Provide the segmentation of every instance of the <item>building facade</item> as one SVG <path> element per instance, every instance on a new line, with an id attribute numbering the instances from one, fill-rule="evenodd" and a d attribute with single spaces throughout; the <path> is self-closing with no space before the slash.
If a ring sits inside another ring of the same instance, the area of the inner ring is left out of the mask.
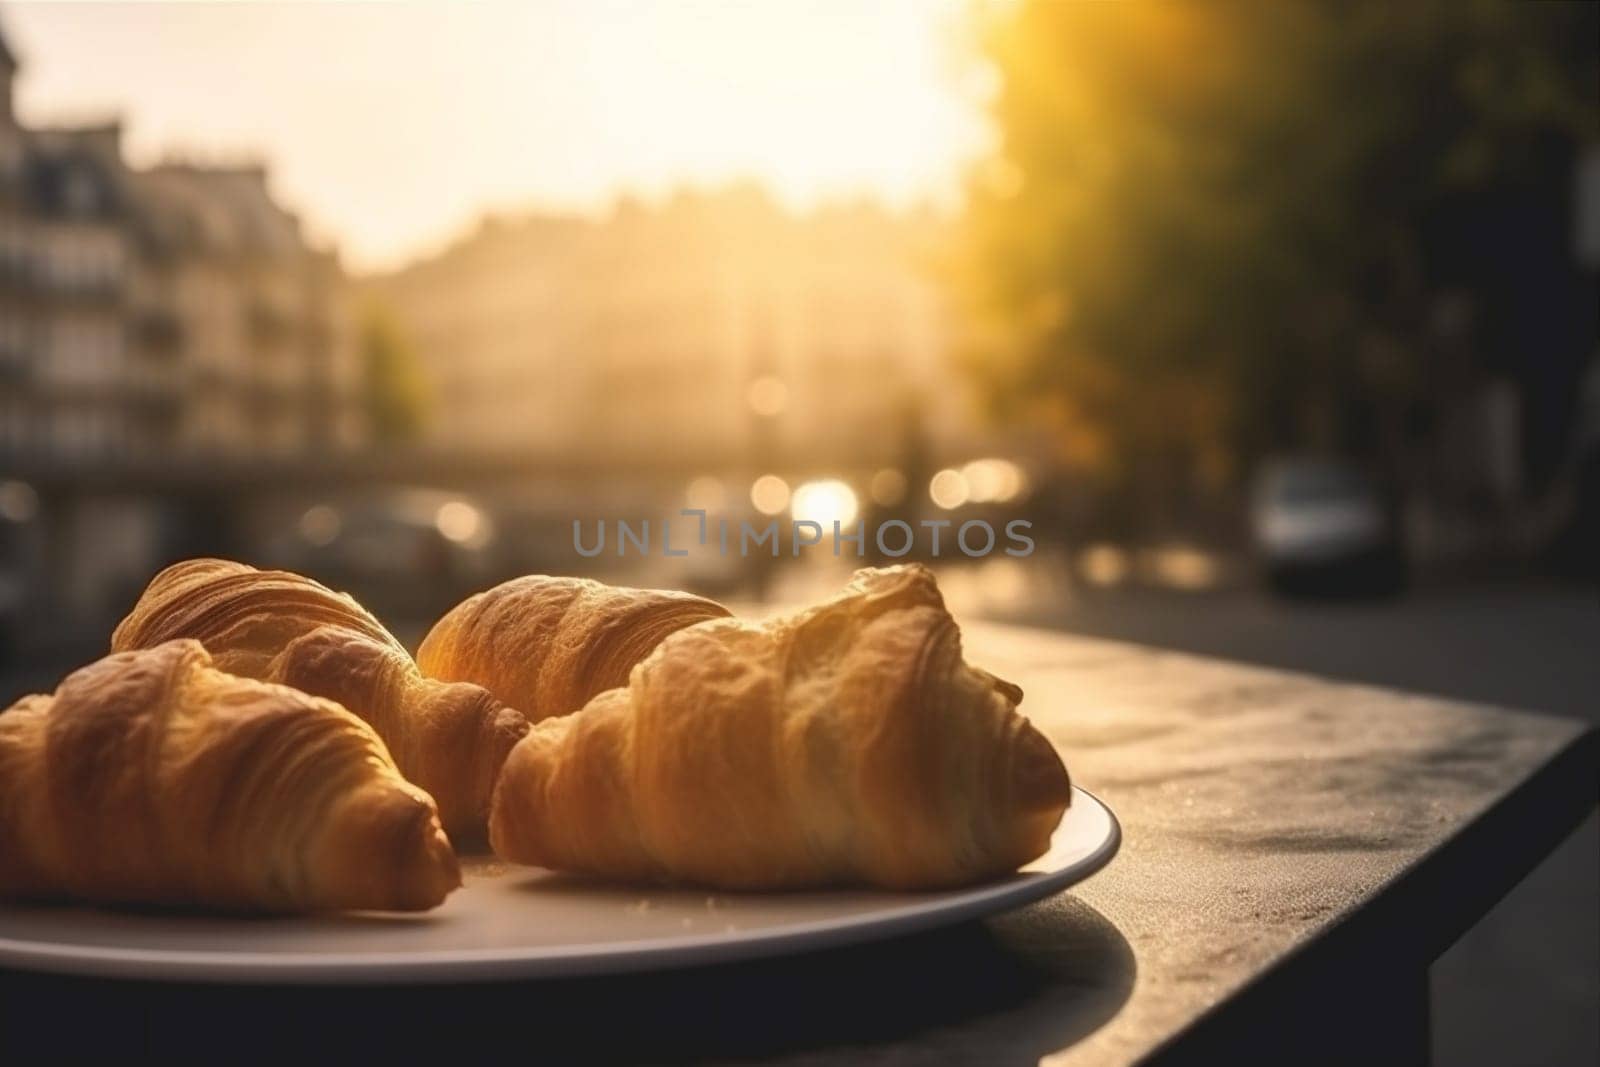
<path id="1" fill-rule="evenodd" d="M 308 244 L 295 217 L 272 198 L 263 169 L 172 164 L 137 169 L 124 160 L 118 123 L 52 129 L 24 126 L 12 106 L 18 59 L 0 38 L 0 640 L 28 616 L 84 619 L 126 609 L 127 598 L 162 560 L 185 548 L 183 538 L 228 508 L 216 470 L 244 487 L 255 464 L 313 465 L 365 443 L 361 372 L 346 314 L 347 284 L 335 256 Z"/>
<path id="2" fill-rule="evenodd" d="M 324 454 L 329 447 L 356 447 L 362 442 L 359 370 L 344 319 L 345 283 L 334 255 L 308 245 L 295 218 L 271 198 L 263 168 L 168 165 L 136 170 L 124 162 L 117 123 L 57 129 L 23 128 L 11 103 L 19 63 L 0 39 L 0 462 L 23 468 L 225 455 L 242 458 Z"/>
<path id="3" fill-rule="evenodd" d="M 371 283 L 407 326 L 431 385 L 427 440 L 454 453 L 513 452 L 558 459 L 566 451 L 613 457 L 618 471 L 679 461 L 683 470 L 748 462 L 801 472 L 883 467 L 900 462 L 913 431 L 935 451 L 959 455 L 970 449 L 980 427 L 962 379 L 950 368 L 947 314 L 929 267 L 941 223 L 931 215 L 895 213 L 871 203 L 855 203 L 799 213 L 784 209 L 755 187 L 738 186 L 711 193 L 684 193 L 654 205 L 623 201 L 604 219 L 549 215 L 489 223 L 437 257 Z"/>

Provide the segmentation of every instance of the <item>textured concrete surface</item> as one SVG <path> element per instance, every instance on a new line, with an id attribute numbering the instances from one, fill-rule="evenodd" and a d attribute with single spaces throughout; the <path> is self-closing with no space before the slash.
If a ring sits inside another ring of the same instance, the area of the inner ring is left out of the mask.
<path id="1" fill-rule="evenodd" d="M 1011 620 L 1175 650 L 1440 696 L 1570 716 L 1600 726 L 1600 599 L 1594 591 L 1526 580 L 1422 586 L 1395 600 L 1331 602 L 1279 600 L 1245 587 L 1192 596 L 1144 589 L 1088 590 L 1036 582 L 1023 602 L 1002 606 Z M 1550 1067 L 1600 1061 L 1600 817 L 1595 814 L 1432 967 L 1434 1060 L 1441 1067 Z"/>
<path id="2" fill-rule="evenodd" d="M 1074 894 L 1127 939 L 1136 975 L 1127 1002 L 1107 1023 L 1062 1052 L 1060 1063 L 1120 1062 L 1136 1056 L 1288 952 L 1380 893 L 1394 875 L 1467 825 L 1584 729 L 1570 720 L 1520 714 L 1085 639 L 1049 636 L 1033 631 L 973 627 L 968 637 L 969 658 L 1024 685 L 1024 709 L 1061 747 L 1077 782 L 1110 802 L 1124 824 L 1125 844 L 1116 862 Z"/>

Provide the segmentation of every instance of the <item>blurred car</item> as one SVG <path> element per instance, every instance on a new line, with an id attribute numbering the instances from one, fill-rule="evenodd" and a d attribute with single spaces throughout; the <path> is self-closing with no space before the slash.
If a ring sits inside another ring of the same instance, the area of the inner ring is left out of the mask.
<path id="1" fill-rule="evenodd" d="M 1404 580 L 1404 556 L 1396 513 L 1377 482 L 1353 464 L 1336 459 L 1296 458 L 1276 460 L 1262 469 L 1253 493 L 1251 523 L 1256 552 L 1272 588 L 1291 594 L 1380 594 L 1398 591 Z"/>
<path id="2" fill-rule="evenodd" d="M 0 562 L 0 663 L 8 658 L 12 653 L 25 619 L 24 574 Z"/>
<path id="3" fill-rule="evenodd" d="M 304 510 L 291 530 L 278 531 L 263 555 L 269 563 L 314 576 L 330 586 L 350 592 L 381 617 L 394 619 L 403 626 L 434 618 L 467 594 L 488 585 L 492 572 L 489 550 L 495 538 L 495 525 L 484 507 L 459 495 L 417 490 L 396 490 L 352 500 L 316 504 Z"/>
<path id="4" fill-rule="evenodd" d="M 32 487 L 18 481 L 0 481 L 0 662 L 10 655 L 27 625 L 32 588 L 35 584 L 37 533 L 35 520 L 38 500 Z"/>

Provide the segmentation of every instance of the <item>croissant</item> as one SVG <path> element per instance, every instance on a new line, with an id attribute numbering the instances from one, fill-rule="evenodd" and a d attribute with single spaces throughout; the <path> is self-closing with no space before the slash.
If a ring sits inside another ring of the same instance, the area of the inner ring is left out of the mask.
<path id="1" fill-rule="evenodd" d="M 491 810 L 490 840 L 498 855 L 512 861 L 630 880 L 672 880 L 730 889 L 766 889 L 851 884 L 907 889 L 954 886 L 1009 871 L 1043 853 L 1070 799 L 1069 776 L 1050 742 L 1015 711 L 1021 690 L 963 662 L 959 634 L 929 571 L 916 565 L 859 571 L 841 594 L 815 607 L 757 624 L 727 618 L 705 622 L 670 635 L 632 673 L 627 687 L 602 692 L 575 714 L 538 723 L 508 756 Z"/>
<path id="2" fill-rule="evenodd" d="M 158 574 L 112 636 L 113 651 L 149 647 L 184 636 L 202 641 L 220 669 L 236 675 L 285 684 L 338 702 L 370 724 L 385 742 L 404 776 L 434 797 L 445 827 L 454 838 L 482 838 L 492 789 L 505 755 L 529 727 L 525 718 L 478 686 L 425 679 L 406 650 L 356 601 L 295 573 L 259 570 L 230 560 L 198 559 L 172 565 Z"/>
<path id="3" fill-rule="evenodd" d="M 727 609 L 712 601 L 685 593 L 612 587 L 592 580 L 535 575 L 514 579 L 465 600 L 439 620 L 420 644 L 416 662 L 425 675 L 442 680 L 471 682 L 482 686 L 535 721 L 576 711 L 597 693 L 626 684 L 630 670 L 671 633 L 709 619 L 729 616 Z"/>
<path id="4" fill-rule="evenodd" d="M 217 670 L 198 641 L 180 640 L 104 658 L 67 676 L 53 695 L 26 696 L 0 717 L 0 898 L 68 897 L 80 900 L 278 912 L 360 909 L 422 910 L 435 906 L 461 882 L 457 863 L 430 796 L 402 779 L 374 730 L 337 704 L 284 687 L 234 677 Z"/>

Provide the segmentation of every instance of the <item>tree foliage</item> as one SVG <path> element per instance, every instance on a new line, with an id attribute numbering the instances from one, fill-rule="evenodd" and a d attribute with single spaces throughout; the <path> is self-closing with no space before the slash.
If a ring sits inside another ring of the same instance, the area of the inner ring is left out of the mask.
<path id="1" fill-rule="evenodd" d="M 400 323 L 385 305 L 374 302 L 366 308 L 361 322 L 360 351 L 364 375 L 367 414 L 375 440 L 388 443 L 414 440 L 426 424 L 427 394 L 419 357 Z"/>
<path id="2" fill-rule="evenodd" d="M 1492 279 L 1450 269 L 1449 221 L 1501 205 L 1508 192 L 1568 201 L 1574 152 L 1596 137 L 1595 6 L 1430 0 L 1408 3 L 1074 3 L 1021 0 L 976 9 L 981 53 L 999 75 L 991 107 L 997 148 L 972 176 L 960 266 L 961 289 L 972 313 L 971 355 L 997 404 L 1050 425 L 1064 461 L 1120 484 L 1176 467 L 1187 480 L 1223 479 L 1266 449 L 1310 445 L 1382 447 L 1415 407 L 1429 375 L 1430 328 L 1443 293 L 1459 291 L 1492 306 Z"/>

